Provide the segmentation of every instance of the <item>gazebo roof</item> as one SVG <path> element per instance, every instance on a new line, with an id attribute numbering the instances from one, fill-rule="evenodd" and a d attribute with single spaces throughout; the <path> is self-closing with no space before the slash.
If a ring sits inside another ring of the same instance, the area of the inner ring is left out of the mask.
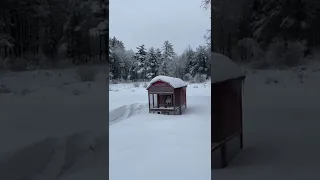
<path id="1" fill-rule="evenodd" d="M 245 76 L 245 73 L 243 69 L 234 62 L 228 57 L 221 54 L 216 53 L 212 52 L 211 57 L 211 82 L 213 83 L 222 82 L 227 80 L 234 79 Z"/>
<path id="2" fill-rule="evenodd" d="M 157 76 L 155 77 L 151 80 L 146 88 L 147 89 L 155 83 L 155 82 L 160 81 L 170 84 L 173 88 L 177 88 L 184 87 L 188 85 L 186 82 L 179 78 L 175 78 L 167 76 L 160 75 L 162 76 Z"/>

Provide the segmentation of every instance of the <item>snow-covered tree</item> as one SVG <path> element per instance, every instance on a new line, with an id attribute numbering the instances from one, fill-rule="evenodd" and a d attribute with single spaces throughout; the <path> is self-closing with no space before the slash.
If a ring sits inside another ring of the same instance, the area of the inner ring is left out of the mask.
<path id="1" fill-rule="evenodd" d="M 163 46 L 162 47 L 162 54 L 163 60 L 160 66 L 160 74 L 165 75 L 170 75 L 169 72 L 172 72 L 173 68 L 171 65 L 172 65 L 172 60 L 174 59 L 175 55 L 174 48 L 173 50 L 173 46 L 168 40 L 166 41 L 165 41 Z"/>
<path id="2" fill-rule="evenodd" d="M 185 53 L 186 59 L 186 73 L 188 73 L 192 74 L 191 71 L 192 67 L 194 66 L 194 62 L 196 62 L 195 59 L 195 53 L 191 47 L 189 45 L 188 49 L 186 49 L 184 53 Z"/>
<path id="3" fill-rule="evenodd" d="M 209 76 L 211 72 L 210 71 L 210 57 L 208 52 L 207 47 L 203 46 L 199 46 L 196 50 L 195 57 L 195 59 L 193 59 L 193 65 L 190 70 L 192 75 L 196 75 L 197 74 Z"/>
<path id="4" fill-rule="evenodd" d="M 204 71 L 209 71 L 210 67 L 204 67 L 207 69 L 200 69 L 206 65 L 202 65 L 208 60 L 204 58 L 209 58 L 210 52 L 208 45 L 200 46 L 197 51 L 193 51 L 191 47 L 185 50 L 182 54 L 178 55 L 174 53 L 172 44 L 167 41 L 163 47 L 163 49 L 153 47 L 149 48 L 147 52 L 145 46 L 143 45 L 138 46 L 136 51 L 129 50 L 125 50 L 124 43 L 114 37 L 109 39 L 109 52 L 110 76 L 112 80 L 126 79 L 134 81 L 143 80 L 149 80 L 158 75 L 164 75 L 176 77 L 181 78 L 187 77 L 194 76 L 199 73 L 207 75 Z"/>
<path id="5" fill-rule="evenodd" d="M 312 22 L 314 18 L 315 10 L 310 4 L 311 1 L 289 0 L 255 0 L 254 5 L 256 9 L 254 12 L 254 18 L 251 24 L 253 32 L 254 37 L 259 41 L 263 41 L 265 43 L 269 43 L 275 38 L 281 38 L 285 41 L 297 40 L 298 39 L 304 39 L 306 30 L 310 27 L 310 23 Z"/>
<path id="6" fill-rule="evenodd" d="M 110 75 L 115 79 L 123 78 L 124 76 L 125 70 L 124 72 L 126 53 L 125 48 L 123 42 L 118 40 L 114 37 L 109 39 L 109 59 Z"/>
<path id="7" fill-rule="evenodd" d="M 147 68 L 146 65 L 146 61 L 147 53 L 145 47 L 145 45 L 143 44 L 139 46 L 138 45 L 137 50 L 138 50 L 136 54 L 135 55 L 135 59 L 137 60 L 136 62 L 135 69 L 136 67 L 135 71 L 138 73 L 139 79 L 145 79 L 146 77 L 146 71 L 147 73 L 146 68 Z"/>
<path id="8" fill-rule="evenodd" d="M 147 55 L 146 64 L 147 70 L 146 68 L 147 72 L 146 77 L 147 79 L 151 79 L 156 76 L 157 76 L 159 67 L 159 65 L 157 61 L 157 57 L 156 50 L 152 47 L 151 47 L 148 52 Z"/>

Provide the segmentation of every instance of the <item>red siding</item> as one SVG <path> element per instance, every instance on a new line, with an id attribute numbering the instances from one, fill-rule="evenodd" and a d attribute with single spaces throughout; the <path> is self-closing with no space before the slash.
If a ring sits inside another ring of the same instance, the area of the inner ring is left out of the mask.
<path id="1" fill-rule="evenodd" d="M 176 88 L 174 92 L 175 94 L 175 106 L 178 107 L 181 105 L 180 90 L 181 88 L 177 89 Z"/>
<path id="2" fill-rule="evenodd" d="M 157 85 L 164 86 L 170 86 L 171 87 L 168 83 L 161 81 L 157 81 L 151 85 L 154 86 L 154 85 L 157 86 Z"/>
<path id="3" fill-rule="evenodd" d="M 212 141 L 217 143 L 222 141 L 236 133 L 242 132 L 242 106 L 241 108 L 242 100 L 241 93 L 242 83 L 242 79 L 237 79 L 235 80 L 230 80 L 225 82 L 212 85 L 211 96 L 212 100 L 211 101 L 212 124 L 211 122 L 212 130 Z"/>
<path id="4" fill-rule="evenodd" d="M 161 81 L 158 81 L 154 83 L 147 89 L 149 94 L 158 94 L 158 103 L 161 104 L 165 104 L 165 101 L 164 96 L 161 96 L 162 92 L 163 94 L 168 93 L 172 93 L 174 94 L 173 99 L 174 97 L 174 101 L 171 103 L 174 103 L 175 107 L 181 107 L 181 106 L 186 104 L 186 89 L 187 87 L 176 88 L 176 89 L 174 88 L 169 84 L 165 82 Z M 181 109 L 179 109 L 180 111 L 181 113 Z M 178 113 L 179 115 L 179 112 Z"/>
<path id="5" fill-rule="evenodd" d="M 148 88 L 149 93 L 150 92 L 173 92 L 174 90 L 174 88 L 169 84 L 165 82 L 161 81 L 158 81 L 154 83 Z"/>

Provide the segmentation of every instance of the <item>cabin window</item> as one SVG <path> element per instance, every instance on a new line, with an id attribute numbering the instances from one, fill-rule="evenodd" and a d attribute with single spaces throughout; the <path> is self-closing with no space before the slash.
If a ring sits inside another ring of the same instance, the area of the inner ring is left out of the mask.
<path id="1" fill-rule="evenodd" d="M 154 108 L 172 108 L 173 106 L 173 94 L 149 94 L 149 104 L 151 109 Z"/>
<path id="2" fill-rule="evenodd" d="M 150 108 L 158 108 L 158 95 L 156 94 L 149 94 L 149 100 Z"/>
<path id="3" fill-rule="evenodd" d="M 154 108 L 158 108 L 158 95 L 157 94 L 153 94 L 153 103 L 154 101 L 153 106 Z"/>

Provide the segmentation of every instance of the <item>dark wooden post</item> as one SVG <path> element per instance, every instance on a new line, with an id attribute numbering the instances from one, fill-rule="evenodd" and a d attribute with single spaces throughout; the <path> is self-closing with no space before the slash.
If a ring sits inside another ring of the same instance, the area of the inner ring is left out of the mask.
<path id="1" fill-rule="evenodd" d="M 185 109 L 187 109 L 187 101 L 186 94 L 187 88 L 185 86 L 185 92 L 184 90 L 185 94 L 184 92 L 185 104 Z"/>
<path id="2" fill-rule="evenodd" d="M 176 90 L 173 90 L 172 100 L 173 106 L 173 112 L 175 116 L 176 114 Z"/>
<path id="3" fill-rule="evenodd" d="M 240 140 L 240 149 L 243 149 L 243 107 L 242 103 L 244 87 L 245 76 L 242 80 L 240 94 L 240 109 L 241 125 Z"/>
<path id="4" fill-rule="evenodd" d="M 227 165 L 227 156 L 226 158 L 227 154 L 227 151 L 226 142 L 223 142 L 221 146 L 221 168 L 225 168 Z"/>
<path id="5" fill-rule="evenodd" d="M 154 100 L 154 94 L 152 94 L 153 105 L 153 109 L 155 107 Z"/>
<path id="6" fill-rule="evenodd" d="M 149 114 L 151 112 L 150 109 L 150 94 L 148 90 L 148 100 L 149 110 Z"/>

